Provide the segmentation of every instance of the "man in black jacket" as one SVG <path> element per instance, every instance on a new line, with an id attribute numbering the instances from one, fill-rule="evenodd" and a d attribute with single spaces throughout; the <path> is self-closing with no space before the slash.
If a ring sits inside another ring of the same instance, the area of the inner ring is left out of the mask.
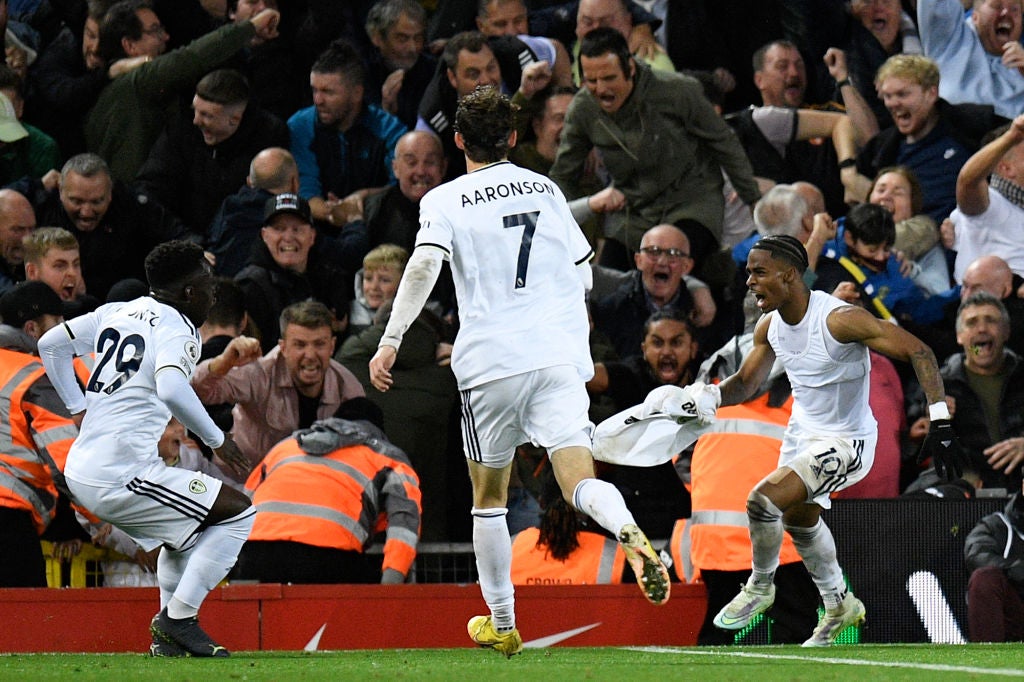
<path id="1" fill-rule="evenodd" d="M 135 180 L 135 184 L 147 194 L 161 203 L 183 221 L 191 234 L 205 235 L 222 201 L 245 183 L 251 159 L 262 149 L 272 146 L 287 147 L 289 140 L 288 128 L 280 119 L 249 101 L 250 89 L 245 77 L 236 70 L 222 69 L 210 72 L 198 82 L 192 102 L 193 115 L 173 120 L 158 138 Z"/>
<path id="2" fill-rule="evenodd" d="M 309 204 L 295 194 L 283 193 L 270 198 L 266 203 L 264 225 L 261 231 L 262 241 L 258 245 L 249 264 L 235 278 L 244 293 L 246 307 L 252 321 L 260 331 L 260 343 L 264 354 L 276 347 L 280 336 L 280 315 L 288 305 L 311 298 L 324 304 L 343 325 L 354 294 L 354 273 L 342 269 L 328 253 L 313 227 Z"/>
<path id="3" fill-rule="evenodd" d="M 1024 640 L 1024 538 L 1024 493 L 1018 491 L 1010 500 L 1004 510 L 983 517 L 967 536 L 964 550 L 966 563 L 971 571 L 968 587 L 968 628 L 970 642 L 1007 642 Z"/>
<path id="4" fill-rule="evenodd" d="M 185 236 L 185 227 L 157 202 L 114 179 L 107 164 L 96 154 L 84 153 L 73 157 L 66 162 L 60 173 L 59 187 L 47 188 L 39 179 L 25 177 L 8 187 L 23 194 L 33 206 L 38 224 L 64 228 L 76 236 L 80 246 L 82 268 L 88 292 L 103 301 L 112 285 L 122 279 L 133 278 L 145 281 L 144 260 L 149 251 L 159 243 Z"/>

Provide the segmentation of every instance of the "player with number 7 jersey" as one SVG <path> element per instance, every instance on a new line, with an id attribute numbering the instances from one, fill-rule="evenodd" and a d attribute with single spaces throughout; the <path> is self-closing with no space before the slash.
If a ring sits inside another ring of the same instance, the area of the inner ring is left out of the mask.
<path id="1" fill-rule="evenodd" d="M 589 333 L 584 284 L 575 270 L 592 259 L 593 251 L 573 218 L 561 190 L 549 178 L 502 160 L 460 177 L 425 194 L 420 205 L 420 226 L 415 246 L 439 249 L 451 262 L 459 309 L 460 330 L 452 358 L 452 367 L 462 390 L 491 380 L 555 365 L 573 365 L 585 382 L 594 372 L 588 344 Z"/>
<path id="2" fill-rule="evenodd" d="M 523 644 L 515 622 L 514 588 L 511 579 L 511 543 L 507 522 L 507 488 L 516 446 L 527 441 L 546 449 L 564 497 L 619 539 L 643 594 L 655 605 L 669 600 L 668 572 L 613 485 L 595 478 L 591 448 L 593 425 L 588 418 L 589 399 L 583 382 L 593 376 L 585 293 L 592 281 L 589 261 L 593 253 L 571 214 L 565 198 L 550 179 L 507 162 L 508 150 L 515 145 L 514 105 L 494 88 L 480 87 L 460 100 L 456 118 L 455 144 L 465 152 L 468 173 L 427 193 L 420 203 L 420 225 L 415 248 L 401 280 L 388 324 L 369 366 L 371 383 L 383 392 L 393 385 L 391 373 L 404 332 L 418 315 L 440 271 L 442 257 L 450 261 L 459 307 L 460 330 L 454 344 L 452 367 L 461 390 L 463 443 L 473 489 L 473 540 L 481 591 L 491 614 L 472 617 L 466 627 L 473 642 L 509 656 L 522 652 Z"/>

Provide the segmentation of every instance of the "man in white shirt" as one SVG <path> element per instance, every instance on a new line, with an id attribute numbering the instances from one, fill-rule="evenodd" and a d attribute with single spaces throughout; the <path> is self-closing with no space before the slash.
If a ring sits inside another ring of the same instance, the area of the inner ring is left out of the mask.
<path id="1" fill-rule="evenodd" d="M 468 173 L 429 192 L 421 201 L 418 242 L 404 273 L 389 322 L 369 367 L 371 382 L 382 392 L 392 385 L 391 371 L 403 334 L 421 310 L 445 259 L 450 260 L 459 304 L 460 328 L 451 361 L 462 394 L 463 436 L 473 488 L 474 547 L 482 592 L 492 615 L 472 617 L 467 626 L 474 642 L 510 656 L 522 651 L 522 640 L 515 626 L 514 591 L 511 576 L 511 542 L 506 521 L 509 476 L 516 446 L 527 441 L 547 449 L 564 497 L 619 539 L 646 598 L 657 605 L 669 599 L 668 572 L 633 518 L 615 487 L 594 477 L 588 397 L 583 383 L 593 375 L 584 295 L 592 280 L 588 262 L 594 253 L 573 219 L 563 195 L 551 179 L 508 163 L 507 154 L 515 144 L 514 105 L 493 86 L 480 88 L 460 100 L 455 121 L 455 143 L 465 154 Z"/>
<path id="2" fill-rule="evenodd" d="M 1024 115 L 1019 115 L 1009 124 L 992 132 L 993 139 L 968 159 L 959 172 L 956 185 L 957 208 L 950 217 L 955 227 L 954 249 L 957 253 L 954 269 L 954 280 L 960 283 L 968 266 L 979 257 L 993 255 L 1004 259 L 1015 274 L 1024 276 L 1024 144 Z"/>

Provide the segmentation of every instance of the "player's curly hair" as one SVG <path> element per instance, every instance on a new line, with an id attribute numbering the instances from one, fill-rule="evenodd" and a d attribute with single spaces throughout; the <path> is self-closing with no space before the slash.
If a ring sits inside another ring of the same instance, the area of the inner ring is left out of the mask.
<path id="1" fill-rule="evenodd" d="M 509 137 L 515 127 L 515 118 L 518 108 L 508 97 L 492 86 L 478 86 L 473 92 L 460 99 L 455 120 L 455 130 L 462 135 L 466 155 L 471 160 L 478 163 L 491 163 L 503 160 L 507 157 L 510 150 Z"/>
<path id="2" fill-rule="evenodd" d="M 178 287 L 204 267 L 206 262 L 203 250 L 197 243 L 184 240 L 171 240 L 157 245 L 147 256 L 144 263 L 147 279 L 151 289 L 169 291 Z"/>

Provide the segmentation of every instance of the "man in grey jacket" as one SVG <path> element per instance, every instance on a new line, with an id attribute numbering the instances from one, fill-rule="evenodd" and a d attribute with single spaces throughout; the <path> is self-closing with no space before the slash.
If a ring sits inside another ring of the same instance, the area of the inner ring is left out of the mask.
<path id="1" fill-rule="evenodd" d="M 603 28 L 592 30 L 582 41 L 580 52 L 584 88 L 574 98 L 567 113 L 560 146 L 550 174 L 571 200 L 582 194 L 577 184 L 590 151 L 597 148 L 613 184 L 626 195 L 626 208 L 608 216 L 604 235 L 635 253 L 645 230 L 659 223 L 672 223 L 684 230 L 689 238 L 698 276 L 708 256 L 719 249 L 724 206 L 721 169 L 725 170 L 742 200 L 750 206 L 760 198 L 749 162 L 736 137 L 704 97 L 699 81 L 682 75 L 652 71 L 631 56 L 625 37 L 615 29 Z M 631 259 L 621 249 L 617 259 L 627 266 Z M 602 258 L 603 264 L 617 264 Z"/>

